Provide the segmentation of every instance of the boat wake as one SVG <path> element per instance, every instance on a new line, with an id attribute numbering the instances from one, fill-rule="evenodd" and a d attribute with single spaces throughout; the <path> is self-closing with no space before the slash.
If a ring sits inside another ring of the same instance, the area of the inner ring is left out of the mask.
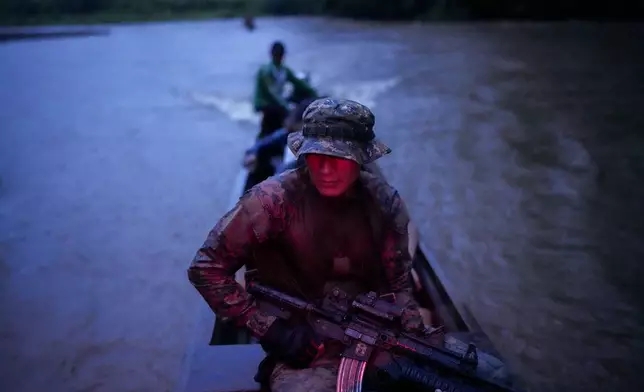
<path id="1" fill-rule="evenodd" d="M 259 124 L 260 117 L 255 111 L 250 98 L 244 99 L 221 95 L 216 93 L 198 92 L 190 92 L 183 94 L 184 98 L 198 106 L 214 109 L 222 113 L 234 121 L 249 123 L 255 125 Z M 328 86 L 328 90 L 322 89 L 322 94 L 329 94 L 335 98 L 350 99 L 361 103 L 373 109 L 376 105 L 378 97 L 392 89 L 401 81 L 398 77 L 382 80 L 365 81 L 353 83 L 346 83 Z"/>
<path id="2" fill-rule="evenodd" d="M 331 86 L 331 95 L 336 98 L 348 99 L 356 101 L 367 106 L 373 110 L 377 105 L 377 98 L 389 91 L 399 84 L 400 80 L 399 76 L 391 79 L 352 83 L 345 83 Z"/>
<path id="3" fill-rule="evenodd" d="M 214 94 L 197 92 L 194 92 L 186 94 L 186 98 L 193 103 L 200 106 L 214 109 L 224 114 L 232 120 L 234 121 L 250 123 L 256 125 L 260 123 L 260 116 L 255 112 L 251 100 L 238 99 Z"/>

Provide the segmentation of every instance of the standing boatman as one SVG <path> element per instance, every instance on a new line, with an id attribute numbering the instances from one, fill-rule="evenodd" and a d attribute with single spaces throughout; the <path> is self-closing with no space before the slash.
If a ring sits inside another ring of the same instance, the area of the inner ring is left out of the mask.
<path id="1" fill-rule="evenodd" d="M 317 91 L 309 85 L 306 80 L 298 78 L 292 70 L 283 64 L 285 53 L 285 47 L 282 42 L 276 41 L 271 46 L 270 54 L 271 58 L 270 62 L 261 66 L 256 75 L 255 87 L 253 103 L 256 111 L 262 114 L 260 130 L 257 139 L 260 139 L 271 134 L 282 127 L 289 113 L 289 102 L 284 96 L 285 87 L 287 82 L 292 84 L 295 95 L 302 96 L 317 97 Z M 248 177 L 248 185 L 254 185 L 273 175 L 275 170 L 271 163 L 272 157 L 281 157 L 284 153 L 282 144 L 272 148 L 262 149 L 257 156 L 256 168 Z"/>

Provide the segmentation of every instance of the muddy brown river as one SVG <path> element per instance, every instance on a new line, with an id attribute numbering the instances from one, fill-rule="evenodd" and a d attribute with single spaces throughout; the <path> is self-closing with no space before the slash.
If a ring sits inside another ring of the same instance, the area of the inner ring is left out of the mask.
<path id="1" fill-rule="evenodd" d="M 644 114 L 644 26 L 630 24 L 479 24 L 387 25 L 291 18 L 258 20 L 258 30 L 248 33 L 238 20 L 112 26 L 109 36 L 1 43 L 0 48 L 0 376 L 3 392 L 170 391 L 175 387 L 201 299 L 187 281 L 185 269 L 212 225 L 227 209 L 241 154 L 254 136 L 257 121 L 250 106 L 253 73 L 265 59 L 270 41 L 281 38 L 287 45 L 287 61 L 293 68 L 311 71 L 322 92 L 357 100 L 375 107 L 378 135 L 395 150 L 380 163 L 391 182 L 401 191 L 428 247 L 447 275 L 456 299 L 475 317 L 513 367 L 535 391 L 639 390 L 644 384 L 644 323 L 643 317 L 644 233 Z"/>

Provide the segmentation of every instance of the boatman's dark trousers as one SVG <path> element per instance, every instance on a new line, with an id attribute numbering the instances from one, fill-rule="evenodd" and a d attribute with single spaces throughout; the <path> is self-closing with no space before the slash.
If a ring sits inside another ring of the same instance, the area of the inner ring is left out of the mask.
<path id="1" fill-rule="evenodd" d="M 284 145 L 277 145 L 273 147 L 260 149 L 257 154 L 256 159 L 256 168 L 253 172 L 249 174 L 247 182 L 247 188 L 251 187 L 275 174 L 275 169 L 271 163 L 271 159 L 275 157 L 279 157 L 283 156 L 284 150 Z M 259 132 L 257 139 L 267 136 L 282 128 L 288 113 L 286 109 L 280 106 L 269 106 L 262 109 L 262 118 Z"/>

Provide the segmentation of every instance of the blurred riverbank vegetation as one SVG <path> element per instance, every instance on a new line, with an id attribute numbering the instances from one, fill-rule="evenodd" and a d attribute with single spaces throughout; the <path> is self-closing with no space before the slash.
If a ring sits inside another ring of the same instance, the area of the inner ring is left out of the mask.
<path id="1" fill-rule="evenodd" d="M 644 13 L 644 0 L 617 0 L 607 3 L 572 0 L 405 0 L 393 1 L 389 0 L 0 0 L 0 25 L 54 24 L 85 24 L 159 20 L 202 19 L 227 17 L 273 15 L 311 15 L 345 17 L 360 19 L 391 20 L 517 20 L 624 19 L 641 18 Z"/>

